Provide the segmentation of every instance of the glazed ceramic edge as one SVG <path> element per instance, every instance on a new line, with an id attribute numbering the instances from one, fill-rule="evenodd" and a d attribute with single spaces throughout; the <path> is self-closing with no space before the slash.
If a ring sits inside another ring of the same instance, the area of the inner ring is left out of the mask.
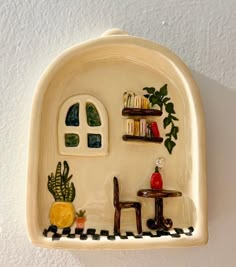
<path id="1" fill-rule="evenodd" d="M 53 61 L 43 73 L 37 85 L 32 107 L 30 126 L 30 137 L 28 155 L 28 168 L 27 191 L 27 209 L 26 213 L 27 221 L 28 235 L 32 243 L 39 246 L 51 248 L 78 249 L 147 249 L 165 247 L 177 247 L 194 246 L 206 244 L 208 240 L 207 198 L 206 173 L 206 151 L 205 124 L 201 98 L 198 88 L 192 77 L 191 73 L 181 59 L 168 49 L 160 45 L 128 34 L 118 29 L 111 29 L 100 37 L 80 43 L 66 50 Z M 40 124 L 41 114 L 41 108 L 45 92 L 51 79 L 61 65 L 71 58 L 77 50 L 83 51 L 94 46 L 101 46 L 106 44 L 127 44 L 140 46 L 152 50 L 161 54 L 177 71 L 186 85 L 186 91 L 191 101 L 195 100 L 192 109 L 193 114 L 195 114 L 196 122 L 198 126 L 195 136 L 198 141 L 196 147 L 196 158 L 199 163 L 197 172 L 199 177 L 196 190 L 197 194 L 198 203 L 196 203 L 199 212 L 197 223 L 195 226 L 194 236 L 188 239 L 184 238 L 169 241 L 164 238 L 162 241 L 156 242 L 143 240 L 142 242 L 133 241 L 127 242 L 118 241 L 114 242 L 100 242 L 98 244 L 88 241 L 83 243 L 71 242 L 67 240 L 62 240 L 55 243 L 48 240 L 42 235 L 38 224 L 37 201 L 37 178 L 38 170 Z"/>

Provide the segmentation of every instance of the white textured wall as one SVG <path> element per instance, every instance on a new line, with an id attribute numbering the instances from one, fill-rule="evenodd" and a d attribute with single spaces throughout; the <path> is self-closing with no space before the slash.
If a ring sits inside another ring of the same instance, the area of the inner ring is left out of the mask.
<path id="1" fill-rule="evenodd" d="M 236 157 L 234 152 L 236 148 L 236 110 L 235 106 L 236 98 L 236 0 L 230 0 L 122 0 L 47 0 L 0 0 L 0 142 L 0 266 L 7 266 L 200 266 L 234 266 L 236 232 L 235 228 L 236 222 L 236 180 L 235 173 Z M 36 83 L 45 67 L 61 52 L 72 45 L 87 39 L 95 37 L 111 27 L 119 27 L 132 34 L 158 42 L 174 51 L 189 65 L 200 88 L 206 113 L 207 128 L 209 223 L 209 243 L 205 247 L 182 249 L 167 249 L 147 251 L 83 251 L 77 252 L 55 251 L 33 247 L 27 240 L 25 218 L 25 201 L 27 166 L 27 152 L 30 111 Z"/>

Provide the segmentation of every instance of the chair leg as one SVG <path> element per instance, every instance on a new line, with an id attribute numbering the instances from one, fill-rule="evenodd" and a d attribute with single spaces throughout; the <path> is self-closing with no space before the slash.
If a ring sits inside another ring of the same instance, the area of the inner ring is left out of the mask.
<path id="1" fill-rule="evenodd" d="M 120 222 L 121 210 L 116 208 L 115 210 L 114 219 L 114 234 L 120 234 Z"/>
<path id="2" fill-rule="evenodd" d="M 141 234 L 142 232 L 142 228 L 141 213 L 141 207 L 142 206 L 138 207 L 134 210 L 136 210 L 136 221 L 138 234 Z"/>

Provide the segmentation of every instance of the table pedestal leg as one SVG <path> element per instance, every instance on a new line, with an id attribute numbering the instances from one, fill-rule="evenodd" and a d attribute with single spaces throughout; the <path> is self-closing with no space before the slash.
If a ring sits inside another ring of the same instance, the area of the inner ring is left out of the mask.
<path id="1" fill-rule="evenodd" d="M 154 219 L 150 219 L 147 221 L 147 225 L 149 229 L 155 230 L 160 229 L 167 230 L 171 228 L 173 224 L 172 220 L 169 218 L 165 219 L 163 215 L 163 199 L 161 198 L 156 198 L 155 201 L 155 217 Z"/>

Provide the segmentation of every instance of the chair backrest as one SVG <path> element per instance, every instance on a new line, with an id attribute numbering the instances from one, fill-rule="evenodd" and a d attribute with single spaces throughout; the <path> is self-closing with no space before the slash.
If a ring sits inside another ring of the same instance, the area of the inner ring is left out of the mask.
<path id="1" fill-rule="evenodd" d="M 115 176 L 113 179 L 113 201 L 114 207 L 118 207 L 119 205 L 119 187 L 118 180 Z"/>

